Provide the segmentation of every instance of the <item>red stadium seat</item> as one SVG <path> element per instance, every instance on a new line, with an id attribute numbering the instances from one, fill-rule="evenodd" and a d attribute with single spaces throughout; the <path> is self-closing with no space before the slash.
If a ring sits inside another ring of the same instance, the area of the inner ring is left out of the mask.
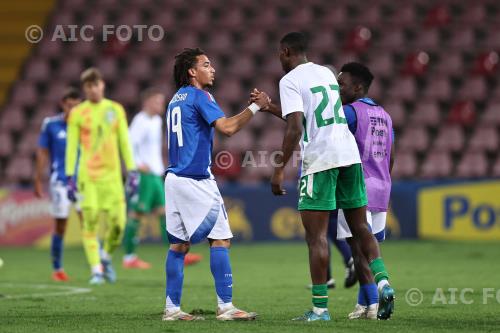
<path id="1" fill-rule="evenodd" d="M 388 51 L 392 51 L 397 50 L 405 43 L 406 39 L 403 32 L 399 29 L 393 29 L 387 27 L 385 33 L 381 36 L 379 41 L 374 41 L 373 43 L 376 47 L 384 49 Z"/>
<path id="2" fill-rule="evenodd" d="M 472 69 L 472 74 L 482 75 L 487 76 L 494 76 L 498 68 L 499 62 L 499 57 L 498 53 L 494 51 L 483 53 L 477 56 L 474 62 Z"/>
<path id="3" fill-rule="evenodd" d="M 404 64 L 402 70 L 402 74 L 410 75 L 415 76 L 420 76 L 426 73 L 429 63 L 429 55 L 425 52 L 421 51 L 419 52 L 415 52 L 411 53 L 407 56 Z"/>
<path id="4" fill-rule="evenodd" d="M 239 151 L 244 153 L 245 151 L 250 150 L 254 147 L 254 137 L 252 132 L 248 129 L 244 129 L 237 133 L 228 140 L 225 148 L 232 151 Z"/>
<path id="5" fill-rule="evenodd" d="M 426 99 L 447 100 L 451 98 L 452 90 L 450 82 L 447 76 L 442 75 L 439 74 L 428 77 L 427 83 L 425 87 L 422 92 L 422 97 Z"/>
<path id="6" fill-rule="evenodd" d="M 416 126 L 412 125 L 406 127 L 401 137 L 402 138 L 396 138 L 396 143 L 398 146 L 398 150 L 400 149 L 404 151 L 414 151 L 421 152 L 425 150 L 429 145 L 429 139 L 428 134 L 425 128 L 421 126 Z"/>
<path id="7" fill-rule="evenodd" d="M 234 58 L 231 64 L 228 69 L 228 74 L 230 75 L 239 76 L 243 78 L 250 78 L 255 75 L 255 66 L 254 61 L 251 56 L 243 55 L 242 56 Z"/>
<path id="8" fill-rule="evenodd" d="M 486 18 L 486 7 L 481 3 L 466 3 L 464 7 L 460 16 L 459 16 L 457 21 L 462 25 L 468 26 L 472 26 L 477 25 L 483 23 Z"/>
<path id="9" fill-rule="evenodd" d="M 492 100 L 487 106 L 485 111 L 482 116 L 480 120 L 482 124 L 493 125 L 499 126 L 500 124 L 500 99 L 496 100 Z"/>
<path id="10" fill-rule="evenodd" d="M 487 175 L 488 167 L 488 163 L 486 157 L 483 152 L 477 151 L 468 151 L 464 153 L 457 167 L 456 172 L 456 176 L 461 177 L 473 178 L 478 177 L 484 177 Z"/>
<path id="11" fill-rule="evenodd" d="M 416 15 L 416 11 L 413 3 L 404 4 L 399 4 L 393 8 L 393 12 L 390 16 L 388 20 L 389 23 L 397 27 L 405 27 L 414 25 L 417 21 Z"/>
<path id="12" fill-rule="evenodd" d="M 410 118 L 410 123 L 411 123 L 435 127 L 439 124 L 441 116 L 440 115 L 440 110 L 439 106 L 436 101 L 430 100 L 421 100 L 416 103 L 415 108 Z"/>
<path id="13" fill-rule="evenodd" d="M 455 52 L 457 53 L 452 53 L 443 51 L 440 55 L 440 59 L 436 65 L 435 68 L 436 73 L 443 75 L 463 75 L 464 66 L 464 62 L 461 53 Z"/>
<path id="14" fill-rule="evenodd" d="M 309 48 L 312 52 L 317 53 L 330 52 L 328 51 L 334 50 L 338 43 L 335 36 L 334 32 L 329 30 L 322 30 L 315 33 L 312 37 L 311 35 L 311 40 L 309 44 Z"/>
<path id="15" fill-rule="evenodd" d="M 461 99 L 472 100 L 478 101 L 483 100 L 487 97 L 488 92 L 488 88 L 486 82 L 483 77 L 467 77 L 458 91 L 457 94 Z"/>
<path id="16" fill-rule="evenodd" d="M 6 132 L 1 132 L 0 135 L 0 158 L 10 157 L 14 150 L 11 134 Z"/>
<path id="17" fill-rule="evenodd" d="M 465 138 L 464 133 L 462 127 L 455 125 L 451 126 L 449 125 L 441 128 L 437 136 L 432 145 L 433 145 L 435 151 L 443 151 L 458 152 L 462 150 L 464 146 L 465 142 Z"/>
<path id="18" fill-rule="evenodd" d="M 110 80 L 113 81 L 118 77 L 118 64 L 116 60 L 116 59 L 109 57 L 99 57 L 94 65 L 96 67 L 99 69 L 103 76 L 106 81 Z"/>
<path id="19" fill-rule="evenodd" d="M 448 115 L 448 123 L 453 124 L 457 124 L 461 125 L 468 126 L 472 125 L 475 121 L 476 117 L 476 111 L 474 103 L 470 101 L 458 101 L 452 105 L 451 109 Z"/>
<path id="20" fill-rule="evenodd" d="M 406 112 L 405 107 L 401 101 L 393 100 L 389 100 L 383 105 L 382 105 L 386 111 L 390 114 L 393 123 L 393 127 L 399 127 L 397 128 L 404 126 L 406 123 Z"/>
<path id="21" fill-rule="evenodd" d="M 416 31 L 414 40 L 411 43 L 413 49 L 419 49 L 429 51 L 434 51 L 438 50 L 441 46 L 441 39 L 439 31 L 434 29 L 417 29 Z"/>
<path id="22" fill-rule="evenodd" d="M 428 11 L 424 21 L 424 25 L 428 27 L 442 27 L 448 25 L 451 20 L 451 16 L 450 11 L 447 5 L 443 4 L 437 4 Z"/>
<path id="23" fill-rule="evenodd" d="M 138 56 L 131 54 L 127 59 L 128 65 L 126 70 L 125 75 L 135 80 L 145 80 L 153 76 L 153 69 L 150 60 L 149 56 Z"/>
<path id="24" fill-rule="evenodd" d="M 30 155 L 34 153 L 38 144 L 39 133 L 37 132 L 28 132 L 30 133 L 25 133 L 21 139 L 17 147 L 16 151 L 22 155 Z"/>
<path id="25" fill-rule="evenodd" d="M 413 100 L 416 96 L 417 88 L 414 79 L 411 77 L 400 77 L 398 78 L 394 78 L 390 87 L 387 92 L 389 98 L 408 100 Z"/>
<path id="26" fill-rule="evenodd" d="M 451 158 L 449 153 L 441 151 L 431 151 L 426 157 L 422 165 L 420 175 L 423 178 L 433 179 L 434 178 L 448 178 L 452 176 L 452 170 L 453 166 Z"/>
<path id="27" fill-rule="evenodd" d="M 31 181 L 33 173 L 33 159 L 29 156 L 15 156 L 10 162 L 7 167 L 6 172 L 6 177 L 10 180 L 14 182 L 23 181 Z"/>
<path id="28" fill-rule="evenodd" d="M 36 87 L 34 82 L 28 81 L 18 81 L 13 88 L 13 92 L 11 98 L 11 102 L 18 105 L 23 106 L 32 106 L 36 104 L 38 100 L 38 95 Z"/>
<path id="29" fill-rule="evenodd" d="M 357 53 L 361 53 L 367 50 L 369 46 L 372 37 L 372 33 L 370 29 L 365 26 L 359 26 L 356 27 L 348 33 L 348 35 L 344 45 L 344 49 L 350 51 Z"/>
<path id="30" fill-rule="evenodd" d="M 51 69 L 47 59 L 42 57 L 38 57 L 31 60 L 28 64 L 25 70 L 25 78 L 30 81 L 38 82 L 46 80 L 51 74 Z"/>
<path id="31" fill-rule="evenodd" d="M 417 162 L 414 153 L 402 150 L 400 153 L 398 150 L 396 157 L 395 162 L 391 176 L 395 179 L 411 177 L 415 175 L 417 170 Z"/>
<path id="32" fill-rule="evenodd" d="M 384 52 L 378 49 L 374 50 L 369 51 L 372 56 L 370 56 L 367 65 L 375 77 L 389 77 L 393 75 L 394 67 L 394 60 L 391 52 Z"/>
<path id="33" fill-rule="evenodd" d="M 469 149 L 472 150 L 493 152 L 498 151 L 499 145 L 499 138 L 497 128 L 492 126 L 477 126 L 469 141 Z"/>
<path id="34" fill-rule="evenodd" d="M 133 104 L 137 103 L 140 99 L 139 93 L 139 88 L 136 82 L 129 78 L 130 79 L 125 79 L 119 82 L 116 86 L 113 91 L 112 98 L 122 104 Z"/>
<path id="35" fill-rule="evenodd" d="M 83 62 L 79 58 L 67 57 L 60 65 L 57 74 L 58 78 L 63 80 L 74 81 L 79 81 L 80 75 L 84 69 Z"/>
<path id="36" fill-rule="evenodd" d="M 448 47 L 456 51 L 473 49 L 475 45 L 475 35 L 474 31 L 471 27 L 467 27 L 460 26 L 449 30 L 452 34 L 452 35 L 448 43 Z"/>

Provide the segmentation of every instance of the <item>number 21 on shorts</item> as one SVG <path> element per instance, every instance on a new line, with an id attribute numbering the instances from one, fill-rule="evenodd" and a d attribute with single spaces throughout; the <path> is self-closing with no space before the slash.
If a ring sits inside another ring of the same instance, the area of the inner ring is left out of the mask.
<path id="1" fill-rule="evenodd" d="M 312 198 L 313 194 L 313 190 L 314 174 L 312 174 L 301 177 L 299 187 L 299 193 L 300 199 L 301 199 L 306 196 Z"/>

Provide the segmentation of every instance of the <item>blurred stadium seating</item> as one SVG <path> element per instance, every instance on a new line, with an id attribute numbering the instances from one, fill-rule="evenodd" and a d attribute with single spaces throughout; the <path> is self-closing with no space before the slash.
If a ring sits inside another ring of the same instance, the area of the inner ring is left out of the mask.
<path id="1" fill-rule="evenodd" d="M 45 37 L 40 43 L 26 46 L 30 52 L 16 78 L 8 82 L 10 90 L 0 113 L 0 179 L 9 184 L 25 183 L 30 180 L 37 133 L 43 117 L 57 112 L 57 102 L 63 88 L 69 84 L 77 84 L 81 70 L 89 66 L 98 66 L 106 76 L 108 96 L 124 104 L 130 116 L 138 110 L 139 92 L 150 85 L 160 86 L 169 96 L 173 93 L 171 74 L 174 55 L 184 47 L 200 46 L 209 54 L 216 68 L 218 80 L 213 92 L 217 100 L 227 114 L 234 114 L 242 108 L 253 86 L 268 91 L 273 98 L 277 98 L 278 81 L 282 74 L 277 55 L 277 41 L 285 32 L 302 29 L 311 35 L 310 60 L 322 64 L 331 64 L 338 68 L 346 61 L 355 60 L 366 62 L 377 76 L 370 94 L 393 116 L 396 133 L 397 158 L 394 174 L 395 178 L 441 178 L 458 177 L 473 178 L 500 175 L 500 159 L 498 137 L 500 122 L 500 88 L 498 72 L 498 53 L 500 49 L 500 2 L 496 0 L 452 1 L 409 0 L 403 3 L 387 0 L 373 0 L 367 8 L 364 1 L 347 1 L 311 0 L 302 2 L 294 9 L 276 0 L 263 2 L 244 0 L 219 1 L 145 0 L 59 0 L 54 4 L 45 26 L 46 34 L 59 24 L 94 25 L 97 36 L 103 24 L 131 24 L 162 25 L 167 33 L 161 42 L 150 41 L 123 43 L 113 38 L 104 43 L 98 35 L 93 42 L 54 42 Z M 280 147 L 282 126 L 277 119 L 265 114 L 258 117 L 253 124 L 229 140 L 217 136 L 215 151 L 226 149 L 243 158 L 245 151 L 272 150 Z M 218 171 L 221 177 L 244 182 L 259 181 L 270 174 L 266 167 L 257 170 L 236 167 Z M 286 173 L 289 180 L 297 176 L 293 169 Z M 10 14 L 25 17 L 26 13 L 19 10 Z M 9 39 L 5 31 L 1 39 Z"/>

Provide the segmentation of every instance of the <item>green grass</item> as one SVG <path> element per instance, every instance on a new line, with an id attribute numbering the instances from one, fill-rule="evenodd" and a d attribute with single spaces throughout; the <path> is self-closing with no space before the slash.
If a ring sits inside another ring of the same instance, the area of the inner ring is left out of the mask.
<path id="1" fill-rule="evenodd" d="M 301 332 L 313 330 L 317 332 L 442 332 L 446 331 L 479 332 L 497 331 L 500 324 L 500 291 L 498 299 L 488 299 L 488 304 L 483 304 L 483 288 L 495 288 L 495 292 L 500 289 L 500 266 L 498 260 L 500 249 L 497 243 L 427 242 L 388 242 L 383 245 L 383 254 L 397 294 L 395 315 L 390 321 L 349 321 L 346 317 L 356 302 L 356 289 L 343 289 L 343 268 L 337 253 L 334 258 L 334 274 L 339 285 L 330 294 L 329 308 L 333 317 L 331 322 L 313 323 L 290 322 L 290 318 L 301 314 L 310 307 L 310 293 L 305 287 L 309 280 L 306 248 L 303 243 L 287 243 L 248 245 L 235 245 L 231 251 L 234 280 L 234 302 L 238 307 L 259 312 L 259 318 L 253 322 L 216 322 L 214 316 L 216 299 L 209 267 L 207 245 L 196 246 L 193 250 L 204 255 L 204 260 L 199 264 L 185 269 L 185 283 L 182 302 L 184 310 L 201 309 L 209 313 L 205 322 L 164 322 L 160 320 L 164 304 L 164 247 L 152 245 L 140 247 L 140 255 L 153 263 L 153 269 L 146 271 L 124 271 L 120 266 L 121 252 L 116 253 L 115 260 L 119 279 L 117 284 L 91 288 L 91 293 L 52 297 L 45 296 L 40 293 L 61 291 L 56 288 L 62 284 L 51 282 L 48 251 L 29 248 L 0 248 L 0 255 L 5 263 L 0 272 L 0 332 L 247 332 Z M 65 251 L 65 268 L 73 280 L 66 285 L 87 288 L 88 271 L 82 249 L 72 248 Z M 457 293 L 457 304 L 444 304 L 441 297 L 431 304 L 437 288 L 441 287 L 449 303 L 451 298 L 448 288 L 472 288 L 474 292 L 466 294 L 467 301 L 474 301 L 471 305 L 461 304 Z M 421 305 L 410 307 L 405 300 L 405 293 L 411 288 L 419 288 L 425 297 Z M 39 284 L 51 286 L 45 289 L 35 289 Z M 25 294 L 26 298 L 11 298 Z"/>

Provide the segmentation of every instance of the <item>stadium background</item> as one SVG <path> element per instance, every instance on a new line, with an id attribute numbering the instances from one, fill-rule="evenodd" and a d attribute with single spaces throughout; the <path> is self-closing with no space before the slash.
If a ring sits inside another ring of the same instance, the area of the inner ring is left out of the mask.
<path id="1" fill-rule="evenodd" d="M 217 71 L 217 81 L 212 93 L 227 114 L 234 114 L 242 109 L 253 86 L 266 91 L 276 100 L 277 83 L 282 74 L 277 54 L 277 42 L 284 33 L 293 30 L 306 31 L 310 37 L 309 60 L 338 67 L 352 59 L 366 63 L 377 76 L 369 94 L 392 115 L 396 133 L 396 162 L 388 230 L 391 238 L 484 239 L 500 240 L 500 181 L 500 162 L 498 129 L 500 124 L 500 87 L 498 73 L 498 52 L 500 48 L 500 4 L 494 0 L 462 1 L 440 1 L 416 0 L 401 2 L 377 0 L 371 2 L 310 0 L 292 5 L 279 1 L 93 0 L 24 0 L 19 2 L 0 2 L 0 59 L 0 245 L 47 245 L 52 227 L 47 200 L 36 200 L 31 193 L 34 153 L 42 119 L 57 112 L 57 103 L 64 88 L 70 84 L 78 86 L 79 73 L 88 66 L 96 66 L 103 72 L 107 85 L 107 95 L 125 105 L 130 119 L 139 109 L 139 91 L 150 86 L 160 87 L 169 97 L 173 94 L 172 74 L 173 56 L 184 47 L 200 46 L 208 53 Z M 258 158 L 259 151 L 271 152 L 280 148 L 284 123 L 267 114 L 259 114 L 245 129 L 230 139 L 216 137 L 214 153 L 228 152 L 232 163 L 214 169 L 226 200 L 233 229 L 239 239 L 246 241 L 291 240 L 302 238 L 303 232 L 295 207 L 294 181 L 297 175 L 296 167 L 286 170 L 291 194 L 284 198 L 272 198 L 267 181 L 272 169 L 265 158 L 255 167 L 241 167 L 249 152 Z M 106 24 L 132 26 L 138 24 L 162 26 L 166 34 L 161 41 L 137 40 L 137 34 L 126 43 L 111 37 L 106 42 L 101 39 L 101 27 Z M 94 27 L 93 41 L 50 40 L 58 26 L 63 26 L 66 36 L 70 36 L 70 25 Z M 25 37 L 26 28 L 34 24 L 44 27 L 44 37 L 37 43 L 29 43 Z M 144 240 L 156 241 L 159 235 L 156 224 L 151 221 L 143 224 L 142 235 Z M 78 223 L 72 218 L 67 244 L 79 244 Z"/>

